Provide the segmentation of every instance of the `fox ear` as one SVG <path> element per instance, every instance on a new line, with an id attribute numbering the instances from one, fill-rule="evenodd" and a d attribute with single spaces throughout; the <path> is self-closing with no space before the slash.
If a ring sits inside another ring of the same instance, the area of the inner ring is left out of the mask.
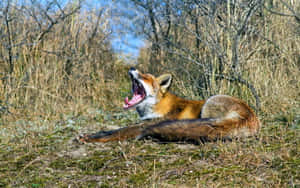
<path id="1" fill-rule="evenodd" d="M 172 75 L 170 74 L 164 74 L 162 75 L 157 78 L 157 79 L 160 86 L 162 92 L 165 93 L 167 91 L 171 84 L 172 80 Z"/>

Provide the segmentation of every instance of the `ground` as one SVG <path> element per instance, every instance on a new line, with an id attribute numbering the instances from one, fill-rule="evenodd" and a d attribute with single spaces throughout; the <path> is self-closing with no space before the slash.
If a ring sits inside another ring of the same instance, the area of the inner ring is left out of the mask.
<path id="1" fill-rule="evenodd" d="M 281 114 L 270 117 L 261 116 L 262 126 L 259 134 L 255 137 L 229 141 L 224 142 L 220 141 L 197 145 L 182 143 L 158 143 L 150 140 L 115 142 L 103 144 L 83 144 L 76 142 L 76 136 L 81 133 L 122 127 L 138 121 L 134 112 L 105 113 L 98 110 L 92 110 L 89 114 L 74 116 L 70 115 L 59 120 L 46 120 L 41 117 L 33 120 L 25 119 L 1 125 L 0 138 L 0 187 L 225 187 L 300 187 L 300 136 L 299 132 L 300 122 L 298 116 L 290 118 Z"/>

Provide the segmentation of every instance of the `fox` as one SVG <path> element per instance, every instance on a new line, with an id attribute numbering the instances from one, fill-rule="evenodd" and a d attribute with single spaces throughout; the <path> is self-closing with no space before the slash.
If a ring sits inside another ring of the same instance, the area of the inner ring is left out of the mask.
<path id="1" fill-rule="evenodd" d="M 125 97 L 123 109 L 130 109 L 135 108 L 142 122 L 142 123 L 114 130 L 106 131 L 102 131 L 92 134 L 87 134 L 79 136 L 79 140 L 84 143 L 91 142 L 102 142 L 121 141 L 131 139 L 135 139 L 139 140 L 145 138 L 157 139 L 161 141 L 189 141 L 199 143 L 205 141 L 211 141 L 219 139 L 231 139 L 235 137 L 246 137 L 255 135 L 259 130 L 260 126 L 260 122 L 253 109 L 248 106 L 245 102 L 240 99 L 226 95 L 215 95 L 210 97 L 206 100 L 191 100 L 180 97 L 169 91 L 172 80 L 172 74 L 163 74 L 157 77 L 151 74 L 144 74 L 135 68 L 131 67 L 128 72 L 131 80 L 131 86 L 132 98 Z"/>

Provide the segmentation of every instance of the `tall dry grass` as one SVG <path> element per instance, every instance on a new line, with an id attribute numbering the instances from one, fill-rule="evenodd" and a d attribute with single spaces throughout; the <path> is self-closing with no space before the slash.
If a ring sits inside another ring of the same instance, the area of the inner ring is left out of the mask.
<path id="1" fill-rule="evenodd" d="M 15 17 L 9 24 L 13 45 L 12 49 L 14 69 L 12 73 L 9 73 L 7 38 L 1 38 L 0 47 L 2 59 L 1 66 L 0 96 L 1 106 L 3 110 L 2 117 L 15 119 L 39 117 L 48 118 L 59 118 L 61 113 L 70 113 L 74 115 L 84 112 L 87 108 L 92 107 L 108 110 L 114 107 L 120 106 L 120 92 L 128 87 L 123 85 L 126 74 L 125 65 L 116 58 L 111 46 L 109 28 L 105 14 L 99 17 L 97 11 L 83 12 L 77 12 L 64 20 L 60 20 L 45 36 L 41 41 L 37 40 L 42 31 L 46 30 L 49 23 L 44 19 L 45 25 L 39 26 L 36 20 L 25 12 L 25 8 L 20 11 L 13 9 L 21 7 L 12 7 L 10 14 L 11 17 Z M 3 23 L 1 30 L 7 33 L 7 29 Z M 26 7 L 30 9 L 34 7 Z M 54 19 L 56 15 L 52 15 Z M 38 27 L 42 27 L 39 31 Z"/>

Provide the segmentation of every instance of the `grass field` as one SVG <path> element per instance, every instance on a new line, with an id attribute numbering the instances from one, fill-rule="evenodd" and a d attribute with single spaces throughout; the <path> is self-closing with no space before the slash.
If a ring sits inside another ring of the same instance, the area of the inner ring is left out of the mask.
<path id="1" fill-rule="evenodd" d="M 300 187 L 300 119 L 299 114 L 277 115 L 262 118 L 262 129 L 257 137 L 248 138 L 224 142 L 213 142 L 202 145 L 194 145 L 182 143 L 157 143 L 149 140 L 139 141 L 116 142 L 104 144 L 80 144 L 74 140 L 79 133 L 95 131 L 95 130 L 116 128 L 137 121 L 135 112 L 104 113 L 95 109 L 90 109 L 89 114 L 77 116 L 70 116 L 61 121 L 39 120 L 33 120 L 25 119 L 12 122 L 5 129 L 1 128 L 0 161 L 0 187 L 142 187 L 270 187 Z"/>

